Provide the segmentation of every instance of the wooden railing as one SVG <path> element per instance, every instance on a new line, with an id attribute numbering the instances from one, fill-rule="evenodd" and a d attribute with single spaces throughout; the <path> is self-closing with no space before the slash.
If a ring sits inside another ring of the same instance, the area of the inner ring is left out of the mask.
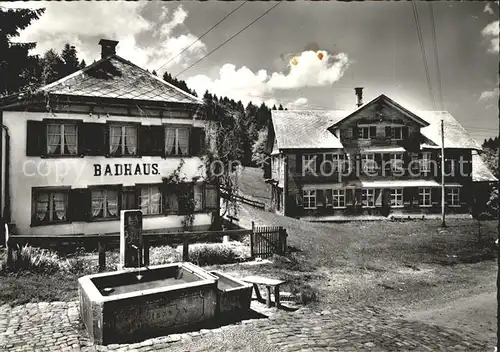
<path id="1" fill-rule="evenodd" d="M 118 244 L 121 236 L 115 232 L 101 235 L 39 235 L 35 236 L 29 235 L 12 235 L 8 237 L 7 252 L 7 265 L 9 266 L 12 261 L 13 253 L 19 246 L 26 244 L 43 247 L 63 247 L 70 244 L 90 245 L 97 246 L 98 254 L 99 270 L 103 270 L 106 266 L 106 251 L 111 248 L 111 244 Z M 164 233 L 143 233 L 144 257 L 144 261 L 145 265 L 149 265 L 149 251 L 152 244 L 171 244 L 182 243 L 183 248 L 182 257 L 182 261 L 189 261 L 189 244 L 200 240 L 222 238 L 227 236 L 227 238 L 248 236 L 252 234 L 253 230 L 238 229 L 234 230 L 202 231 Z"/>
<path id="2" fill-rule="evenodd" d="M 233 199 L 242 203 L 245 204 L 249 205 L 262 210 L 265 210 L 265 203 L 253 200 L 239 195 L 233 194 L 230 190 L 225 188 L 221 188 L 221 197 L 225 199 L 233 200 Z"/>

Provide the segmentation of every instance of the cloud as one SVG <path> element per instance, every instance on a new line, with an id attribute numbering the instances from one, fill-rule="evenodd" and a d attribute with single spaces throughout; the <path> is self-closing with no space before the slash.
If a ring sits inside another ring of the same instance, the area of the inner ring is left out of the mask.
<path id="1" fill-rule="evenodd" d="M 304 97 L 302 97 L 295 100 L 295 101 L 289 104 L 290 109 L 302 107 L 308 103 L 308 99 Z"/>
<path id="2" fill-rule="evenodd" d="M 490 3 L 486 3 L 485 8 L 484 6 L 483 12 L 485 12 L 491 15 L 494 15 L 493 9 L 491 7 Z"/>
<path id="3" fill-rule="evenodd" d="M 498 87 L 495 88 L 491 90 L 485 91 L 484 90 L 481 94 L 479 98 L 481 100 L 489 100 L 494 99 L 498 100 L 499 94 L 500 92 Z"/>
<path id="4" fill-rule="evenodd" d="M 349 65 L 349 61 L 347 55 L 343 53 L 335 55 L 330 55 L 325 51 L 305 51 L 298 56 L 294 56 L 290 61 L 289 67 L 290 69 L 288 73 L 273 73 L 268 83 L 268 85 L 274 89 L 290 89 L 306 87 L 323 86 L 333 83 L 340 79 Z"/>
<path id="5" fill-rule="evenodd" d="M 205 75 L 198 75 L 191 77 L 186 80 L 189 87 L 195 90 L 201 95 L 207 90 L 219 96 L 226 96 L 232 99 L 240 100 L 245 104 L 251 101 L 258 104 L 270 99 L 269 95 L 273 95 L 278 90 L 288 90 L 309 87 L 327 86 L 337 81 L 342 77 L 350 62 L 348 56 L 343 53 L 332 55 L 325 51 L 305 51 L 298 55 L 290 57 L 286 72 L 274 72 L 269 74 L 265 69 L 254 72 L 245 66 L 237 68 L 232 64 L 225 64 L 220 68 L 218 77 L 213 79 Z M 305 98 L 297 99 L 299 105 L 304 102 Z"/>
<path id="6" fill-rule="evenodd" d="M 100 58 L 99 38 L 118 40 L 117 53 L 127 59 L 142 67 L 150 69 L 156 69 L 175 56 L 186 47 L 198 39 L 183 25 L 188 14 L 180 5 L 171 13 L 166 9 L 157 15 L 158 18 L 153 20 L 145 18 L 142 13 L 149 2 L 63 2 L 51 3 L 47 2 L 42 5 L 47 9 L 39 20 L 33 21 L 31 25 L 21 32 L 19 41 L 37 41 L 37 46 L 33 53 L 42 54 L 50 48 L 61 51 L 65 43 L 70 43 L 77 48 L 79 57 L 90 63 Z M 178 58 L 169 63 L 169 67 L 181 63 L 179 69 L 199 58 L 207 51 L 203 42 L 199 41 L 185 52 Z M 32 3 L 23 3 L 23 7 L 40 8 L 40 4 Z M 138 36 L 151 38 L 148 42 L 139 41 Z"/>
<path id="7" fill-rule="evenodd" d="M 495 53 L 499 53 L 499 43 L 500 25 L 499 20 L 497 20 L 487 25 L 481 32 L 483 36 L 484 37 L 490 40 L 490 47 L 488 48 L 488 52 Z"/>

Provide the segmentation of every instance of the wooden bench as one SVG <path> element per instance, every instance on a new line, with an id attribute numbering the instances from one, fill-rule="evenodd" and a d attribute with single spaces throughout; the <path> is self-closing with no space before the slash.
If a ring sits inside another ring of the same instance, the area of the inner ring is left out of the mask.
<path id="1" fill-rule="evenodd" d="M 276 307 L 279 308 L 280 304 L 280 298 L 279 289 L 280 285 L 284 284 L 285 281 L 267 278 L 259 276 L 248 276 L 242 279 L 242 280 L 249 283 L 253 284 L 253 287 L 255 290 L 258 301 L 262 301 L 262 297 L 259 290 L 258 285 L 265 285 L 267 290 L 267 295 L 266 299 L 267 307 L 271 307 L 271 288 L 274 288 L 275 302 Z"/>

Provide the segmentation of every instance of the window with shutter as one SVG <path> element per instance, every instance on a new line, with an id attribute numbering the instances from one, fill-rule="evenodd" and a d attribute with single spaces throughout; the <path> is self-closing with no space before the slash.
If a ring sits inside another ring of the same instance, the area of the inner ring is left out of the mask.
<path id="1" fill-rule="evenodd" d="M 97 187 L 91 189 L 91 213 L 90 215 L 91 219 L 118 219 L 120 215 L 119 198 L 119 186 L 112 186 L 110 187 Z"/>
<path id="2" fill-rule="evenodd" d="M 179 208 L 179 202 L 178 197 L 175 191 L 175 185 L 164 185 L 163 189 L 164 195 L 164 213 L 165 215 L 172 214 L 178 214 Z"/>
<path id="3" fill-rule="evenodd" d="M 163 213 L 163 199 L 161 189 L 161 185 L 156 184 L 154 185 L 142 185 L 138 186 L 139 192 L 139 209 L 143 211 L 143 215 L 158 215 Z"/>
<path id="4" fill-rule="evenodd" d="M 45 225 L 69 221 L 68 216 L 68 207 L 69 189 L 41 189 L 32 189 L 32 225 Z"/>
<path id="5" fill-rule="evenodd" d="M 188 127 L 165 127 L 165 151 L 166 155 L 174 155 L 185 156 L 189 155 L 190 132 Z"/>
<path id="6" fill-rule="evenodd" d="M 109 125 L 109 154 L 112 156 L 130 156 L 137 155 L 138 145 L 138 125 L 130 124 L 121 124 L 113 123 Z"/>

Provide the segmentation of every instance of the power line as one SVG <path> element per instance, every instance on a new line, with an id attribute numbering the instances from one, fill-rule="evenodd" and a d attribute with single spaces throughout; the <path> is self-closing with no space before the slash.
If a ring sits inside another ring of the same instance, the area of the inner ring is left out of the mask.
<path id="1" fill-rule="evenodd" d="M 226 19 L 239 9 L 249 1 L 247 0 L 233 10 L 228 14 L 225 16 L 218 22 L 213 26 L 194 41 L 188 46 L 186 47 L 180 52 L 164 64 L 155 70 L 158 71 L 166 65 L 175 59 L 199 41 L 206 35 L 214 29 Z"/>
<path id="2" fill-rule="evenodd" d="M 173 77 L 175 78 L 179 77 L 178 76 L 194 66 L 220 48 L 226 44 L 231 40 L 255 23 L 275 8 L 280 4 L 281 4 L 281 1 L 280 1 L 270 8 L 263 13 L 249 24 L 236 33 L 231 37 L 230 38 L 219 45 L 214 49 L 205 55 L 197 61 Z M 133 96 L 132 99 L 140 95 L 142 95 L 150 93 L 157 89 L 156 87 L 143 92 L 140 92 L 139 95 Z M 122 94 L 114 98 L 119 98 L 124 95 Z M 159 96 L 159 94 L 158 94 L 153 97 Z"/>
<path id="3" fill-rule="evenodd" d="M 441 78 L 439 61 L 438 50 L 437 39 L 435 27 L 434 15 L 433 10 L 433 6 L 432 1 L 428 3 L 431 21 L 431 26 L 432 34 L 434 49 L 434 55 L 436 67 L 436 70 L 439 94 L 441 106 L 441 109 L 444 110 L 444 101 L 442 91 Z"/>
<path id="4" fill-rule="evenodd" d="M 429 70 L 426 58 L 425 49 L 420 24 L 417 7 L 416 6 L 415 0 L 412 0 L 412 6 L 415 23 L 422 56 L 427 83 L 432 104 L 434 110 L 436 110 L 435 105 L 435 101 L 432 86 L 431 80 L 430 79 Z"/>
<path id="5" fill-rule="evenodd" d="M 253 21 L 222 43 L 214 49 L 205 55 L 197 61 L 180 72 L 175 76 L 175 78 L 196 65 L 210 55 L 216 51 L 229 42 L 244 31 L 255 23 L 271 11 L 281 4 L 281 0 L 273 6 L 258 17 Z"/>

